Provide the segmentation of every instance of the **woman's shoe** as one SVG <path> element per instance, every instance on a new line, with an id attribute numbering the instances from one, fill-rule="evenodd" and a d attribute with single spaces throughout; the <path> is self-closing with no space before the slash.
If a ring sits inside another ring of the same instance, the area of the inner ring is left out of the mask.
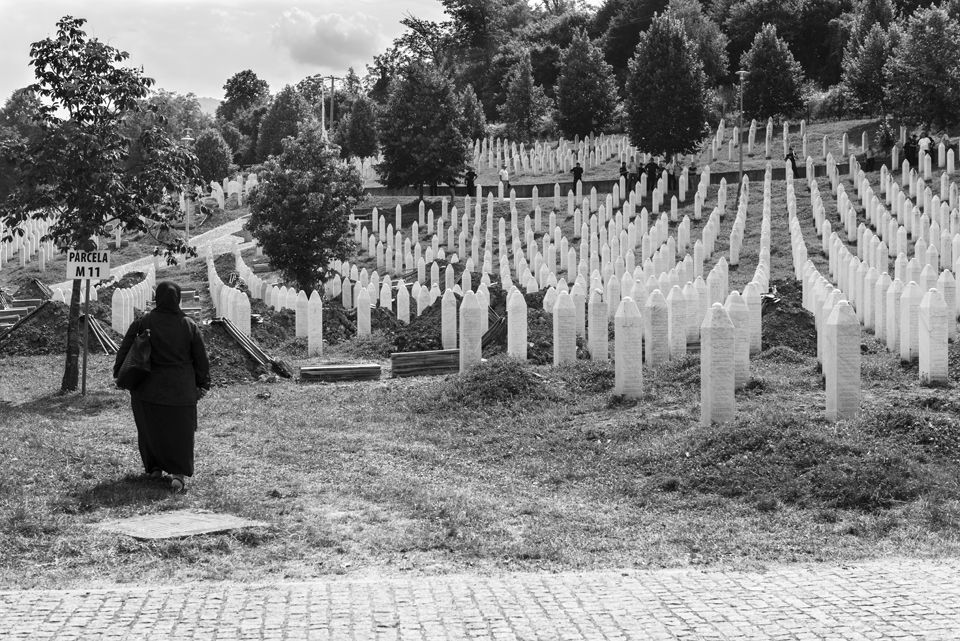
<path id="1" fill-rule="evenodd" d="M 163 477 L 163 471 L 159 469 L 155 469 L 147 473 L 147 478 L 151 480 L 161 480 Z"/>
<path id="2" fill-rule="evenodd" d="M 171 482 L 171 488 L 172 492 L 176 494 L 184 492 L 185 488 L 185 481 L 183 475 L 172 475 Z"/>

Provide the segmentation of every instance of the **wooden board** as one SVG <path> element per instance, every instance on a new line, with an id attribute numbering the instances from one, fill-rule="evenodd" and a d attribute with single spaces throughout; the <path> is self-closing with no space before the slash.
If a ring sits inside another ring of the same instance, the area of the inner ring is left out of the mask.
<path id="1" fill-rule="evenodd" d="M 300 368 L 300 380 L 305 381 L 312 381 L 329 382 L 353 380 L 375 380 L 381 377 L 382 369 L 379 364 L 341 364 L 337 365 L 305 366 Z"/>
<path id="2" fill-rule="evenodd" d="M 400 377 L 430 375 L 440 375 L 459 372 L 459 349 L 452 350 L 436 350 L 413 352 L 400 352 L 391 354 L 391 372 L 393 377 Z"/>

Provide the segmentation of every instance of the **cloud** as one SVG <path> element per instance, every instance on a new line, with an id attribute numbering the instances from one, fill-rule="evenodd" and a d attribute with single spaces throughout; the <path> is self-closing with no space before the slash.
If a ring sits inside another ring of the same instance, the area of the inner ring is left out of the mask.
<path id="1" fill-rule="evenodd" d="M 381 37 L 381 25 L 377 20 L 365 14 L 359 13 L 348 16 L 332 13 L 316 16 L 297 7 L 283 12 L 278 22 L 273 25 L 272 37 L 274 43 L 287 50 L 294 61 L 302 64 L 319 66 L 327 68 L 343 68 L 363 62 L 379 51 Z"/>

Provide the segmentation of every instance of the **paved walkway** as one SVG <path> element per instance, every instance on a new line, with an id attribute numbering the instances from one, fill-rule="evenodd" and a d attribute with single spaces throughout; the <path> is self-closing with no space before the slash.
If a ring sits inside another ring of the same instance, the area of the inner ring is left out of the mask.
<path id="1" fill-rule="evenodd" d="M 460 575 L 363 579 L 339 577 L 299 583 L 259 584 L 211 583 L 143 588 L 120 587 L 62 591 L 33 590 L 0 592 L 0 638 L 7 639 L 358 639 L 606 639 L 960 639 L 960 559 L 944 561 L 891 560 L 848 565 L 776 566 L 763 573 L 708 571 L 692 569 L 645 571 L 632 570 L 550 574 L 525 573 L 490 576 Z"/>

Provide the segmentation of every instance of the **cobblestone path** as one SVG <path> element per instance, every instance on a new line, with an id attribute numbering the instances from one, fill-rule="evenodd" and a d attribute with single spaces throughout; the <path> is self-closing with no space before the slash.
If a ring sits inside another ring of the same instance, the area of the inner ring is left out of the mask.
<path id="1" fill-rule="evenodd" d="M 498 639 L 823 639 L 960 639 L 960 559 L 944 561 L 888 560 L 845 565 L 775 566 L 764 572 L 702 571 L 695 569 L 645 571 L 641 570 L 506 574 L 493 576 L 453 575 L 363 579 L 337 577 L 306 582 L 262 584 L 212 583 L 149 587 L 117 587 L 83 590 L 0 591 L 0 638 L 7 639 Z"/>

